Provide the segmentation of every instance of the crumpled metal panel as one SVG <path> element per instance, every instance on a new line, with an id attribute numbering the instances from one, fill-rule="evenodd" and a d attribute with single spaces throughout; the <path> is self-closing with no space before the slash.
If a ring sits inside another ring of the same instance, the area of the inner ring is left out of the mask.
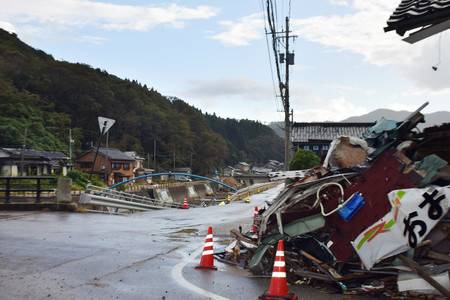
<path id="1" fill-rule="evenodd" d="M 287 225 L 283 226 L 283 235 L 277 229 L 268 234 L 259 247 L 251 259 L 248 266 L 251 271 L 256 274 L 261 272 L 258 266 L 259 262 L 266 251 L 269 247 L 275 244 L 280 240 L 285 240 L 285 239 L 294 237 L 317 230 L 325 226 L 325 221 L 324 217 L 320 213 L 315 215 L 309 216 L 299 220 L 297 220 Z"/>
<path id="2" fill-rule="evenodd" d="M 355 252 L 351 244 L 362 231 L 367 228 L 380 219 L 390 211 L 391 205 L 388 199 L 387 194 L 392 190 L 404 188 L 413 188 L 423 178 L 414 172 L 403 174 L 402 171 L 405 165 L 395 157 L 395 149 L 391 149 L 381 154 L 360 177 L 356 178 L 351 186 L 345 190 L 344 197 L 346 199 L 356 192 L 362 193 L 365 203 L 353 217 L 346 223 L 340 215 L 336 213 L 331 215 L 326 219 L 328 226 L 336 228 L 330 237 L 330 239 L 333 243 L 330 249 L 337 258 L 343 260 L 350 258 Z M 327 212 L 335 209 L 337 205 L 337 199 L 332 199 L 324 204 Z"/>

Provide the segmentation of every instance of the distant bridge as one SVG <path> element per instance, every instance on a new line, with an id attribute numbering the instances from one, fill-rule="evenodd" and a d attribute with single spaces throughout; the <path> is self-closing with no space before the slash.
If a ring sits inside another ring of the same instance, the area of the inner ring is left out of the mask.
<path id="1" fill-rule="evenodd" d="M 175 173 L 169 172 L 167 173 L 162 173 L 146 175 L 137 177 L 127 180 L 106 188 L 95 186 L 89 184 L 86 188 L 85 192 L 80 195 L 79 203 L 86 205 L 94 205 L 100 207 L 100 212 L 103 212 L 103 207 L 106 207 L 108 213 L 118 213 L 120 209 L 125 209 L 129 211 L 144 211 L 156 209 L 179 208 L 183 208 L 183 203 L 178 203 L 171 201 L 165 201 L 123 192 L 124 191 L 118 191 L 113 188 L 137 179 L 155 176 L 166 175 L 170 175 L 187 176 L 207 180 L 229 188 L 235 192 L 231 197 L 231 200 L 236 199 L 241 196 L 246 194 L 248 195 L 256 191 L 260 192 L 260 189 L 272 187 L 277 184 L 271 183 L 262 183 L 239 190 L 218 181 L 208 178 L 196 175 L 183 173 Z M 193 207 L 191 204 L 189 207 Z"/>
<path id="2" fill-rule="evenodd" d="M 169 172 L 167 173 L 161 173 L 145 175 L 136 177 L 119 183 L 111 186 L 107 189 L 111 189 L 128 182 L 137 180 L 138 179 L 156 176 L 166 175 L 173 176 L 171 175 L 178 176 L 187 176 L 195 178 L 197 178 L 210 181 L 226 187 L 236 192 L 238 191 L 238 190 L 230 186 L 218 181 L 205 177 L 197 175 L 190 174 L 184 173 L 175 173 Z"/>

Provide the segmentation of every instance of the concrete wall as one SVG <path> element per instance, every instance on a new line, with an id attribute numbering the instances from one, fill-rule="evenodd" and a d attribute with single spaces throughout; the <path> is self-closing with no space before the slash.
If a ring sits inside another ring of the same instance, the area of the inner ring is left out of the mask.
<path id="1" fill-rule="evenodd" d="M 153 197 L 159 200 L 164 200 L 160 197 L 162 197 L 162 191 L 166 191 L 165 193 L 169 195 L 174 203 L 183 203 L 185 197 L 189 200 L 200 200 L 214 192 L 216 192 L 218 188 L 217 184 L 206 182 L 190 182 L 188 183 L 179 183 L 159 188 L 160 187 L 155 187 L 152 192 L 148 192 L 151 198 L 153 194 Z M 216 189 L 215 189 L 210 185 L 215 185 Z"/>
<path id="2" fill-rule="evenodd" d="M 162 189 L 157 188 L 155 189 L 154 190 L 155 198 L 162 201 L 170 202 L 174 202 L 171 194 L 169 190 L 169 189 L 164 188 Z"/>
<path id="3" fill-rule="evenodd" d="M 173 198 L 174 202 L 183 203 L 185 195 L 189 200 L 188 192 L 187 189 L 185 185 L 177 185 L 175 186 L 171 186 L 170 185 L 169 190 Z"/>

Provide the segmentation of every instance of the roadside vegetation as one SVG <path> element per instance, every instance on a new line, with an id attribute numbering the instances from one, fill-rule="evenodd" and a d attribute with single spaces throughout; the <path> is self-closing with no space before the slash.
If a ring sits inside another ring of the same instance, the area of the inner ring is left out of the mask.
<path id="1" fill-rule="evenodd" d="M 320 159 L 312 150 L 298 149 L 295 154 L 290 163 L 290 170 L 303 170 L 311 168 L 316 166 L 320 163 Z"/>
<path id="2" fill-rule="evenodd" d="M 155 164 L 154 150 L 156 145 L 156 171 L 163 170 L 173 165 L 174 155 L 178 166 L 192 166 L 193 174 L 206 175 L 211 174 L 214 169 L 233 165 L 240 161 L 263 165 L 268 159 L 283 160 L 283 140 L 267 126 L 258 122 L 247 120 L 224 119 L 213 115 L 206 114 L 176 97 L 163 96 L 154 88 L 130 79 L 121 79 L 103 70 L 81 63 L 72 63 L 56 60 L 50 55 L 29 46 L 19 40 L 16 35 L 0 29 L 0 114 L 0 147 L 22 147 L 24 140 L 28 149 L 69 153 L 69 129 L 72 133 L 74 158 L 97 143 L 99 135 L 98 116 L 113 118 L 116 122 L 109 132 L 109 147 L 125 151 L 134 151 L 143 157 L 148 158 L 147 164 L 153 168 Z"/>

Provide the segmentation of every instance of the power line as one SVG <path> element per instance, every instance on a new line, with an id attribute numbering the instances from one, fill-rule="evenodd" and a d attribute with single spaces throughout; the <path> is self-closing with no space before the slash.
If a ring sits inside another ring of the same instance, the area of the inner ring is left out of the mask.
<path id="1" fill-rule="evenodd" d="M 276 90 L 274 74 L 271 57 L 270 50 L 268 35 L 268 33 L 266 23 L 266 17 L 264 5 L 264 0 L 261 0 L 260 3 L 260 8 L 261 12 L 264 22 L 265 37 L 266 43 L 266 48 L 267 50 L 269 63 L 271 76 L 272 80 L 272 86 L 275 98 L 276 98 L 277 94 Z"/>
<path id="2" fill-rule="evenodd" d="M 276 26 L 276 4 L 274 9 L 273 0 L 267 0 L 267 20 L 272 38 L 272 46 L 274 54 L 276 71 L 279 84 L 280 96 L 281 97 L 285 115 L 285 169 L 289 171 L 290 151 L 290 124 L 289 81 L 289 65 L 293 65 L 294 61 L 294 53 L 289 52 L 289 39 L 295 36 L 290 36 L 289 25 L 289 16 L 285 19 L 285 29 L 277 33 Z M 283 83 L 280 68 L 280 64 L 285 63 L 285 80 Z M 281 53 L 278 48 L 278 45 L 284 40 L 285 53 Z M 291 2 L 289 2 L 289 14 L 290 16 L 291 6 Z M 277 36 L 279 34 L 283 34 L 281 37 Z"/>

